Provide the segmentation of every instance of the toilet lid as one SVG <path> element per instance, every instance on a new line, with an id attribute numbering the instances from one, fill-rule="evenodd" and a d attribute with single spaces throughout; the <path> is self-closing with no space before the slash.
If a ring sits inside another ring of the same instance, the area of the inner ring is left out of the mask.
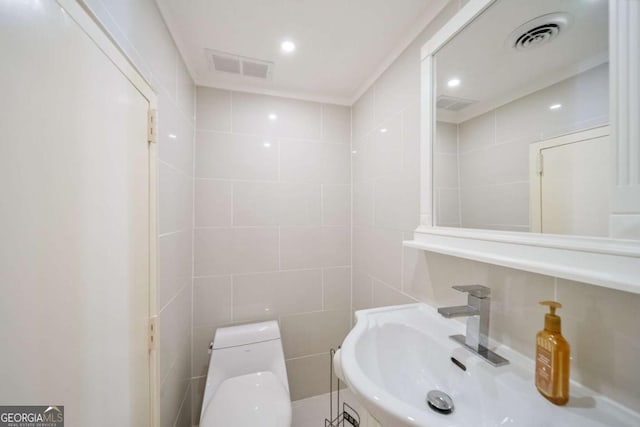
<path id="1" fill-rule="evenodd" d="M 273 373 L 268 371 L 249 374 L 231 378 L 221 383 L 203 415 L 200 426 L 205 427 L 223 426 L 232 427 L 289 427 L 291 422 L 291 405 L 288 393 Z"/>

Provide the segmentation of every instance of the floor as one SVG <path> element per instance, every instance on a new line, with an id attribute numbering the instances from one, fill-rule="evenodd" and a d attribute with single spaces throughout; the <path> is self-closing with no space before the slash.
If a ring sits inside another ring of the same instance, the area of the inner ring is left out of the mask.
<path id="1" fill-rule="evenodd" d="M 330 410 L 329 393 L 308 398 L 292 402 L 292 427 L 325 427 L 325 419 L 329 418 Z M 359 406 L 355 400 L 352 393 L 347 389 L 342 389 L 340 392 L 340 408 L 344 402 L 353 407 L 356 413 L 360 412 Z M 333 418 L 335 418 L 337 411 L 336 406 L 337 397 L 334 391 L 333 400 Z M 351 427 L 349 423 L 343 423 L 339 427 Z M 327 422 L 326 427 L 330 426 Z"/>

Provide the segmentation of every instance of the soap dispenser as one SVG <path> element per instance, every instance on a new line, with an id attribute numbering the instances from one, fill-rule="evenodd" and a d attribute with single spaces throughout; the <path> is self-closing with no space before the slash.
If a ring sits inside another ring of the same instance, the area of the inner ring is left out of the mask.
<path id="1" fill-rule="evenodd" d="M 555 314 L 556 309 L 563 307 L 560 303 L 553 301 L 543 301 L 539 303 L 549 307 L 550 312 L 545 315 L 545 328 L 536 335 L 536 351 L 535 380 L 538 391 L 548 400 L 557 405 L 565 405 L 569 399 L 570 346 L 561 333 L 561 318 Z"/>

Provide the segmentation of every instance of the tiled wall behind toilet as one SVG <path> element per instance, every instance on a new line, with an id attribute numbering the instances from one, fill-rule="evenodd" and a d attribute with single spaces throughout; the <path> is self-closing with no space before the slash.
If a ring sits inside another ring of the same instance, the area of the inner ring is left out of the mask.
<path id="1" fill-rule="evenodd" d="M 295 400 L 328 392 L 328 350 L 340 344 L 350 327 L 350 309 L 351 247 L 350 242 L 351 210 L 350 160 L 351 112 L 349 107 L 209 88 L 199 87 L 197 93 L 195 189 L 193 355 L 194 422 L 197 422 L 209 357 L 207 349 L 217 327 L 269 319 L 279 319 L 290 385 L 291 399 Z"/>
<path id="2" fill-rule="evenodd" d="M 359 99 L 352 108 L 353 136 L 353 310 L 380 306 L 421 301 L 437 307 L 464 304 L 466 296 L 451 289 L 452 285 L 479 283 L 492 288 L 491 337 L 533 358 L 535 334 L 544 326 L 544 310 L 537 302 L 546 299 L 556 299 L 563 303 L 563 332 L 572 346 L 572 378 L 636 410 L 640 410 L 640 372 L 635 365 L 640 358 L 640 328 L 636 327 L 640 295 L 623 292 L 526 272 L 403 247 L 401 241 L 411 239 L 419 221 L 420 65 L 420 47 L 467 2 L 450 1 L 427 28 Z M 449 185 L 455 185 L 454 173 L 450 173 Z M 435 173 L 446 174 L 451 171 L 442 170 Z M 451 161 L 451 167 L 456 167 L 457 162 Z M 449 224 L 456 225 L 454 216 Z"/>

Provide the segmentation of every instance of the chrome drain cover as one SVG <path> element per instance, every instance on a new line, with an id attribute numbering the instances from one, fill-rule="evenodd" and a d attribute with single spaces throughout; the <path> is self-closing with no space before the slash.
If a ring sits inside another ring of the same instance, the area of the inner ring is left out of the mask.
<path id="1" fill-rule="evenodd" d="M 444 414 L 448 414 L 452 413 L 454 408 L 453 401 L 450 396 L 443 392 L 438 390 L 432 390 L 427 393 L 426 402 L 430 408 L 437 412 Z"/>

